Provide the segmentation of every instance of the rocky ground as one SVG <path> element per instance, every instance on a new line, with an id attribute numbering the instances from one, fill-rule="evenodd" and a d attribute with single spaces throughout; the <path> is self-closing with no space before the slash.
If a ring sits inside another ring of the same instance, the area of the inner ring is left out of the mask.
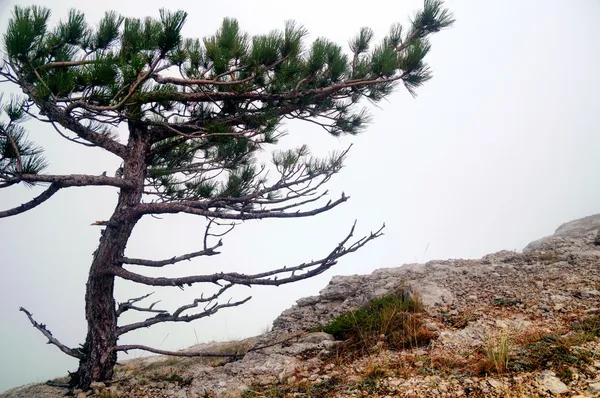
<path id="1" fill-rule="evenodd" d="M 129 361 L 120 366 L 113 381 L 95 384 L 90 391 L 74 391 L 77 397 L 344 397 L 348 396 L 367 397 L 600 397 L 600 248 L 596 242 L 600 221 L 599 215 L 564 224 L 551 236 L 529 244 L 521 253 L 504 251 L 486 256 L 479 260 L 446 260 L 378 270 L 369 275 L 334 277 L 320 295 L 301 299 L 275 320 L 272 331 L 262 336 L 235 342 L 196 346 L 189 349 L 240 355 L 241 359 L 211 358 L 167 358 L 158 356 Z M 376 297 L 399 291 L 419 299 L 424 308 L 417 332 L 430 336 L 426 343 L 395 350 L 386 346 L 385 338 L 357 350 L 323 332 L 317 332 L 315 326 L 328 324 L 335 317 L 363 306 Z M 40 384 L 17 388 L 0 395 L 4 398 L 64 396 L 65 390 Z"/>

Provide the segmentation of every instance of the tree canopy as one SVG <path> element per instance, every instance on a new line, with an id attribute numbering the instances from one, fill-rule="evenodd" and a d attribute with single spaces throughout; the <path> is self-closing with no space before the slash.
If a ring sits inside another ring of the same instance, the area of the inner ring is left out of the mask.
<path id="1" fill-rule="evenodd" d="M 234 285 L 279 285 L 299 281 L 325 272 L 341 258 L 381 235 L 381 229 L 353 242 L 354 226 L 340 244 L 322 258 L 290 267 L 283 267 L 252 275 L 237 272 L 169 278 L 145 276 L 132 270 L 132 266 L 161 267 L 202 256 L 217 255 L 222 236 L 233 230 L 238 220 L 309 217 L 328 211 L 349 200 L 345 194 L 330 200 L 324 186 L 341 169 L 349 150 L 338 151 L 325 158 L 312 157 L 306 144 L 291 150 L 274 151 L 270 167 L 259 163 L 256 155 L 268 145 L 275 146 L 283 134 L 282 126 L 288 118 L 315 124 L 334 136 L 360 133 L 370 120 L 363 101 L 379 102 L 401 85 L 411 94 L 432 76 L 425 59 L 431 47 L 428 36 L 452 25 L 453 17 L 440 0 L 426 0 L 407 25 L 394 24 L 382 40 L 375 44 L 373 30 L 364 26 L 349 42 L 349 54 L 339 45 L 321 37 L 307 44 L 307 29 L 293 21 L 285 22 L 283 29 L 253 36 L 242 31 L 236 19 L 225 18 L 216 34 L 202 39 L 182 37 L 181 31 L 188 17 L 187 12 L 160 10 L 159 18 L 127 18 L 108 10 L 94 28 L 87 23 L 83 13 L 73 10 L 53 28 L 49 27 L 50 10 L 39 6 L 15 7 L 3 38 L 5 52 L 0 70 L 3 81 L 17 85 L 26 96 L 10 98 L 3 106 L 4 119 L 0 124 L 0 189 L 19 184 L 50 184 L 44 192 L 23 205 L 0 212 L 0 217 L 18 215 L 43 203 L 60 190 L 71 187 L 106 186 L 117 188 L 120 194 L 112 218 L 95 224 L 104 227 L 90 269 L 86 293 L 87 338 L 80 348 L 72 349 L 61 343 L 24 308 L 30 322 L 64 352 L 81 360 L 73 383 L 85 387 L 92 381 L 111 378 L 118 351 L 153 348 L 137 345 L 123 346 L 116 343 L 121 334 L 162 322 L 188 322 L 246 302 L 249 298 L 219 303 L 219 297 Z M 125 256 L 126 245 L 137 222 L 144 216 L 171 213 L 198 215 L 207 219 L 202 250 L 163 260 L 138 259 Z M 56 175 L 43 173 L 48 165 L 41 147 L 31 140 L 21 123 L 30 117 L 50 125 L 63 138 L 72 143 L 104 150 L 120 158 L 123 165 L 112 175 L 77 174 L 76 164 L 72 174 Z M 171 311 L 133 305 L 149 295 L 116 305 L 113 295 L 115 277 L 151 286 L 184 287 L 202 283 L 220 286 L 215 292 Z M 119 324 L 118 317 L 127 310 L 156 313 L 142 322 Z M 204 309 L 193 313 L 203 303 Z"/>

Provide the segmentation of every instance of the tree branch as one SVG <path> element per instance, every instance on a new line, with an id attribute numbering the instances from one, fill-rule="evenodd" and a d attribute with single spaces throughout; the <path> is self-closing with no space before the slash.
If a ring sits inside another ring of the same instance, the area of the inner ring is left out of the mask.
<path id="1" fill-rule="evenodd" d="M 121 263 L 135 265 L 139 265 L 151 267 L 161 267 L 179 262 L 201 256 L 211 256 L 219 254 L 215 249 L 224 245 L 220 239 L 219 242 L 213 246 L 209 248 L 199 251 L 179 256 L 173 257 L 169 259 L 155 261 L 151 260 L 133 258 L 123 257 L 120 260 Z"/>
<path id="2" fill-rule="evenodd" d="M 385 225 L 375 232 L 356 241 L 349 246 L 345 246 L 353 235 L 356 221 L 347 236 L 325 258 L 301 264 L 292 268 L 285 267 L 257 274 L 250 275 L 235 273 L 218 273 L 210 275 L 199 275 L 173 278 L 159 277 L 150 277 L 134 273 L 123 268 L 114 266 L 108 269 L 104 273 L 117 276 L 127 280 L 151 286 L 173 286 L 180 287 L 186 284 L 189 285 L 197 283 L 218 283 L 223 280 L 228 283 L 248 286 L 261 285 L 278 286 L 310 278 L 324 272 L 336 264 L 338 259 L 343 256 L 356 251 L 371 241 L 383 235 L 382 231 Z M 291 271 L 291 275 L 280 279 L 278 277 Z"/>
<path id="3" fill-rule="evenodd" d="M 34 328 L 38 329 L 48 340 L 48 344 L 52 344 L 56 346 L 64 353 L 72 357 L 79 359 L 83 359 L 84 355 L 77 350 L 72 349 L 66 346 L 53 337 L 52 333 L 47 329 L 45 324 L 40 324 L 33 319 L 32 315 L 29 311 L 22 307 L 18 310 L 26 314 Z"/>
<path id="4" fill-rule="evenodd" d="M 192 205 L 205 206 L 203 202 L 158 203 L 145 203 L 138 205 L 132 209 L 132 215 L 137 216 L 151 214 L 168 214 L 183 213 L 199 215 L 212 218 L 235 220 L 243 220 L 273 218 L 296 218 L 307 217 L 319 214 L 329 210 L 347 201 L 350 197 L 343 195 L 337 201 L 330 201 L 327 205 L 307 211 L 288 212 L 267 210 L 243 211 L 236 213 L 192 207 Z"/>
<path id="5" fill-rule="evenodd" d="M 103 133 L 99 133 L 90 128 L 84 126 L 65 111 L 59 108 L 56 104 L 49 100 L 40 100 L 37 94 L 37 89 L 24 78 L 14 66 L 7 62 L 7 63 L 17 76 L 13 77 L 9 71 L 0 71 L 0 76 L 9 77 L 13 78 L 29 98 L 36 103 L 40 110 L 41 114 L 58 123 L 65 128 L 73 132 L 79 137 L 108 151 L 122 158 L 127 155 L 127 147 L 111 138 L 109 134 Z"/>
<path id="6" fill-rule="evenodd" d="M 106 176 L 95 176 L 82 174 L 60 175 L 21 174 L 13 178 L 8 178 L 4 181 L 17 183 L 22 181 L 27 182 L 34 182 L 51 183 L 60 185 L 60 188 L 88 186 L 112 186 L 122 188 L 133 188 L 133 184 L 125 179 Z"/>
<path id="7" fill-rule="evenodd" d="M 150 352 L 157 354 L 169 356 L 186 357 L 210 357 L 233 358 L 241 358 L 247 353 L 239 354 L 211 353 L 209 352 L 197 352 L 175 351 L 162 350 L 142 345 L 120 345 L 114 347 L 113 351 L 122 351 L 126 353 L 130 350 L 138 349 Z"/>
<path id="8" fill-rule="evenodd" d="M 297 100 L 311 96 L 324 97 L 335 93 L 344 89 L 365 86 L 369 86 L 374 84 L 389 83 L 404 79 L 408 73 L 404 72 L 396 76 L 385 78 L 367 78 L 350 80 L 325 87 L 300 91 L 295 91 L 284 93 L 274 93 L 250 91 L 246 92 L 231 92 L 227 91 L 219 92 L 196 92 L 186 93 L 186 92 L 148 93 L 145 97 L 144 103 L 149 103 L 159 101 L 206 102 L 222 101 L 227 99 L 238 100 L 270 101 Z"/>
<path id="9" fill-rule="evenodd" d="M 0 211 L 0 218 L 10 217 L 27 211 L 31 209 L 36 207 L 47 200 L 62 188 L 59 183 L 52 183 L 49 188 L 39 195 L 33 199 L 17 207 L 4 211 Z"/>
<path id="10" fill-rule="evenodd" d="M 190 304 L 184 305 L 175 310 L 171 316 L 166 311 L 144 321 L 122 326 L 117 328 L 117 334 L 121 335 L 140 328 L 149 327 L 157 323 L 170 322 L 188 322 L 213 315 L 221 309 L 226 308 L 239 306 L 250 300 L 251 296 L 239 301 L 231 302 L 231 300 L 226 303 L 222 304 L 215 303 L 211 305 L 212 302 L 217 299 L 220 295 L 233 286 L 233 284 L 229 284 L 222 287 L 218 292 L 211 296 L 206 298 L 201 297 L 195 300 Z M 196 307 L 201 303 L 208 303 L 201 313 L 190 315 L 181 315 L 185 311 Z"/>
<path id="11" fill-rule="evenodd" d="M 242 352 L 239 351 L 234 354 L 218 353 L 195 351 L 197 352 L 181 351 L 170 351 L 157 349 L 142 345 L 128 345 L 116 346 L 114 350 L 126 352 L 129 350 L 139 349 L 158 354 L 170 356 L 189 357 L 218 357 L 239 359 L 248 353 L 260 350 L 282 344 L 294 339 L 296 339 L 307 332 L 301 331 L 300 332 L 296 332 L 285 338 L 271 343 L 260 346 L 256 346 Z"/>
<path id="12" fill-rule="evenodd" d="M 154 293 L 154 292 L 147 294 L 137 298 L 133 298 L 128 300 L 127 302 L 121 303 L 119 305 L 116 312 L 117 316 L 120 316 L 124 312 L 128 311 L 130 309 L 142 312 L 167 313 L 167 310 L 154 310 L 153 307 L 161 301 L 157 301 L 153 303 L 147 308 L 143 308 L 135 306 L 133 304 L 142 300 L 148 297 Z"/>

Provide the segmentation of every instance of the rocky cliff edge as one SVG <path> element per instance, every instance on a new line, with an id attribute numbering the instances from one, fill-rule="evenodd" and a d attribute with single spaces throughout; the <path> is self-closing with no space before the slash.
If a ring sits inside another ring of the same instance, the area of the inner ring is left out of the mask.
<path id="1" fill-rule="evenodd" d="M 149 357 L 126 362 L 117 369 L 115 381 L 94 384 L 91 391 L 74 391 L 76 397 L 262 397 L 277 396 L 334 397 L 353 396 L 386 397 L 457 397 L 464 396 L 493 397 L 600 396 L 600 325 L 593 325 L 581 332 L 582 321 L 600 319 L 600 249 L 597 239 L 600 228 L 600 214 L 561 225 L 553 235 L 530 243 L 521 252 L 503 251 L 485 256 L 478 260 L 445 260 L 376 270 L 369 275 L 335 276 L 319 295 L 300 299 L 295 306 L 285 311 L 274 321 L 272 330 L 264 335 L 235 342 L 198 345 L 188 349 L 239 354 L 239 359 Z M 400 291 L 409 296 L 418 296 L 424 307 L 425 326 L 435 337 L 427 345 L 400 350 L 379 346 L 365 354 L 344 357 L 341 343 L 324 332 L 314 332 L 315 326 L 328 324 L 334 318 L 365 305 L 374 298 Z M 477 367 L 490 353 L 490 343 L 505 335 L 509 363 L 503 371 L 483 370 Z M 40 397 L 62 397 L 66 391 L 40 383 L 9 390 L 0 398 Z M 539 358 L 534 367 L 532 359 Z"/>

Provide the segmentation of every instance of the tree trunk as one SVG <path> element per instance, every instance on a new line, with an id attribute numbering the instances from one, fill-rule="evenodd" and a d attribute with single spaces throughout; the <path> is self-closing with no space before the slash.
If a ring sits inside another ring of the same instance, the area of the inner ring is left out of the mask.
<path id="1" fill-rule="evenodd" d="M 114 212 L 103 231 L 98 248 L 94 255 L 86 286 L 85 307 L 88 330 L 85 343 L 82 349 L 85 355 L 84 359 L 80 360 L 79 368 L 72 376 L 71 384 L 85 389 L 89 387 L 91 382 L 108 380 L 112 378 L 117 355 L 113 348 L 118 344 L 116 304 L 114 297 L 114 276 L 101 273 L 112 266 L 119 266 L 119 258 L 123 256 L 126 245 L 135 225 L 140 217 L 130 217 L 128 210 L 141 202 L 146 168 L 146 157 L 149 147 L 148 143 L 144 139 L 142 132 L 130 126 L 130 136 L 128 146 L 128 153 L 124 161 L 123 172 L 123 178 L 135 183 L 136 187 L 132 189 L 121 189 L 118 202 Z"/>

